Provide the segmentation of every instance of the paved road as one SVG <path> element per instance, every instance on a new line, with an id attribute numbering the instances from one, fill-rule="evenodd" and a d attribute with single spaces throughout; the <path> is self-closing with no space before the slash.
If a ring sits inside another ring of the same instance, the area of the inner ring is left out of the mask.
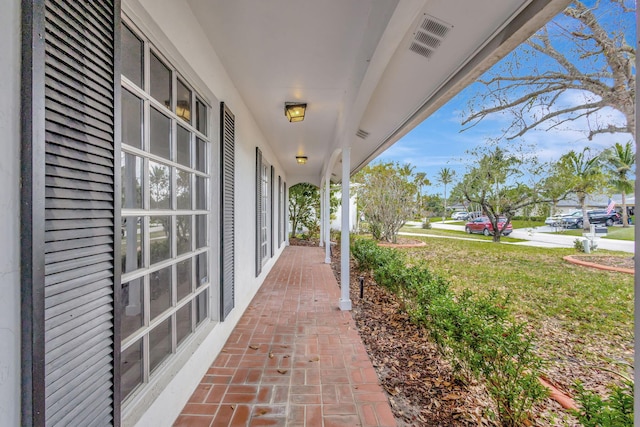
<path id="1" fill-rule="evenodd" d="M 544 226 L 532 229 L 515 229 L 509 237 L 525 240 L 525 242 L 514 242 L 508 244 L 542 247 L 574 247 L 574 242 L 577 236 L 569 236 L 553 232 L 553 228 Z M 635 242 L 619 240 L 598 238 L 597 243 L 599 249 L 611 250 L 635 253 Z M 449 224 L 446 220 L 444 223 L 438 221 L 430 223 L 434 229 L 444 229 L 460 231 L 464 231 L 464 225 Z M 424 234 L 406 232 L 402 232 L 398 234 L 405 235 L 424 236 Z M 436 237 L 463 239 L 467 238 L 453 236 L 449 237 L 441 236 Z M 419 227 L 420 223 L 413 223 L 411 222 L 406 225 Z"/>

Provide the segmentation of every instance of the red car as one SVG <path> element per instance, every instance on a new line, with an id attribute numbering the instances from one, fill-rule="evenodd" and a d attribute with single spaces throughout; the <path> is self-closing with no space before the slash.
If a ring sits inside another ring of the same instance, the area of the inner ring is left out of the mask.
<path id="1" fill-rule="evenodd" d="M 488 217 L 484 216 L 481 216 L 466 223 L 465 227 L 465 231 L 470 234 L 473 233 L 480 233 L 486 236 L 493 235 L 494 232 L 493 227 Z M 504 236 L 508 236 L 512 231 L 512 225 L 510 222 L 505 229 L 502 234 Z M 506 222 L 506 218 L 499 218 L 498 221 L 499 230 L 503 230 L 504 224 Z"/>

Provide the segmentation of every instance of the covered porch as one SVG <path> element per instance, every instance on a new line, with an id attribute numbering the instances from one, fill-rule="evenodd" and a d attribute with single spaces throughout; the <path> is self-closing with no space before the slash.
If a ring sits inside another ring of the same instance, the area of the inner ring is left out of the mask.
<path id="1" fill-rule="evenodd" d="M 379 384 L 377 376 L 358 333 L 350 312 L 340 311 L 336 304 L 340 291 L 330 265 L 324 263 L 324 251 L 316 247 L 289 246 L 285 249 L 224 346 L 222 351 L 212 364 L 175 422 L 174 426 L 255 426 L 262 425 L 285 426 L 396 426 L 386 395 Z"/>

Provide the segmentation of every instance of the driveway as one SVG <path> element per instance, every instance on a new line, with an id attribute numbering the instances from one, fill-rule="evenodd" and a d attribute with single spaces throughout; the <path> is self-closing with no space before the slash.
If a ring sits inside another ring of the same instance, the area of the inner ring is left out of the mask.
<path id="1" fill-rule="evenodd" d="M 545 226 L 531 229 L 515 229 L 509 237 L 525 240 L 525 242 L 511 242 L 507 244 L 543 247 L 559 247 L 570 248 L 574 247 L 574 242 L 579 236 L 570 236 L 554 233 L 554 229 L 550 227 Z M 631 241 L 597 238 L 597 244 L 599 249 L 635 253 L 635 242 Z M 432 228 L 459 231 L 464 231 L 464 225 L 451 224 L 452 221 L 438 222 L 431 222 Z M 405 232 L 398 233 L 402 235 L 424 236 L 424 234 Z M 406 226 L 412 226 L 419 227 L 421 223 L 413 222 L 408 222 Z M 459 239 L 465 239 L 462 237 L 455 237 Z"/>

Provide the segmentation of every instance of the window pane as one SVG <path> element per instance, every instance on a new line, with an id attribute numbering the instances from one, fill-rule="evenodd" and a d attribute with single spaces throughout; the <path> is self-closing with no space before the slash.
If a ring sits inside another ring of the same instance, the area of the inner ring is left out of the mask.
<path id="1" fill-rule="evenodd" d="M 198 131 L 205 135 L 209 134 L 208 133 L 207 124 L 207 106 L 198 99 L 197 98 L 196 105 L 196 127 Z"/>
<path id="2" fill-rule="evenodd" d="M 123 340 L 143 326 L 143 278 L 138 278 L 122 284 L 121 293 L 121 336 Z"/>
<path id="3" fill-rule="evenodd" d="M 171 258 L 171 217 L 167 216 L 154 216 L 150 218 L 149 232 L 150 234 L 150 259 L 151 265 L 167 259 Z"/>
<path id="4" fill-rule="evenodd" d="M 189 123 L 190 123 L 191 119 L 191 92 L 186 86 L 183 82 L 178 79 L 177 84 L 177 92 L 176 113 L 180 118 Z"/>
<path id="5" fill-rule="evenodd" d="M 122 142 L 131 146 L 142 149 L 142 126 L 143 104 L 142 100 L 134 95 L 126 89 L 122 89 L 121 101 Z"/>
<path id="6" fill-rule="evenodd" d="M 182 210 L 189 210 L 192 208 L 191 193 L 191 178 L 192 174 L 182 170 L 178 170 L 177 177 L 177 187 L 176 191 L 177 203 L 177 209 Z"/>
<path id="7" fill-rule="evenodd" d="M 165 66 L 162 62 L 153 52 L 150 59 L 150 95 L 168 108 L 171 108 L 171 72 L 169 68 Z"/>
<path id="8" fill-rule="evenodd" d="M 207 163 L 206 142 L 198 138 L 196 140 L 196 169 L 202 172 L 207 172 Z"/>
<path id="9" fill-rule="evenodd" d="M 143 374 L 142 355 L 142 340 L 139 340 L 121 353 L 121 398 L 124 401 L 136 387 L 142 383 Z"/>
<path id="10" fill-rule="evenodd" d="M 196 256 L 196 279 L 197 277 L 196 287 L 199 287 L 207 283 L 208 283 L 208 270 L 207 257 L 207 253 L 202 253 Z"/>
<path id="11" fill-rule="evenodd" d="M 177 255 L 180 255 L 192 251 L 192 216 L 188 215 L 182 215 L 176 217 L 176 227 L 177 249 Z"/>
<path id="12" fill-rule="evenodd" d="M 191 167 L 191 135 L 189 131 L 178 125 L 177 130 L 177 162 L 187 167 Z"/>
<path id="13" fill-rule="evenodd" d="M 168 318 L 153 329 L 149 334 L 149 360 L 150 364 L 149 368 L 149 372 L 152 372 L 171 352 L 171 318 Z"/>
<path id="14" fill-rule="evenodd" d="M 207 302 L 208 300 L 208 289 L 196 296 L 196 324 L 199 324 L 208 317 L 208 306 Z"/>
<path id="15" fill-rule="evenodd" d="M 142 217 L 122 217 L 121 233 L 122 235 L 121 254 L 122 258 L 122 272 L 125 273 L 131 272 L 143 267 L 143 247 L 144 241 L 143 236 Z"/>
<path id="16" fill-rule="evenodd" d="M 155 109 L 151 107 L 150 122 L 150 153 L 163 157 L 163 158 L 170 159 L 170 119 L 159 112 Z"/>
<path id="17" fill-rule="evenodd" d="M 206 224 L 207 219 L 207 215 L 196 215 L 196 249 L 201 248 L 207 245 L 207 222 Z"/>
<path id="18" fill-rule="evenodd" d="M 152 320 L 171 306 L 171 279 L 172 267 L 170 266 L 150 274 L 150 315 Z"/>
<path id="19" fill-rule="evenodd" d="M 149 166 L 150 204 L 150 209 L 171 209 L 171 188 L 170 169 L 168 166 L 150 161 Z"/>
<path id="20" fill-rule="evenodd" d="M 177 301 L 182 300 L 186 296 L 190 294 L 192 289 L 192 258 L 182 261 L 177 264 Z"/>
<path id="21" fill-rule="evenodd" d="M 122 208 L 135 209 L 142 209 L 143 169 L 143 159 L 134 155 L 123 152 L 121 154 L 121 198 Z"/>
<path id="22" fill-rule="evenodd" d="M 207 208 L 206 188 L 206 184 L 207 180 L 203 177 L 199 176 L 196 176 L 196 210 L 206 210 Z"/>
<path id="23" fill-rule="evenodd" d="M 177 311 L 176 316 L 176 330 L 177 346 L 192 332 L 192 302 L 189 302 L 184 306 Z"/>
<path id="24" fill-rule="evenodd" d="M 142 41 L 125 25 L 123 25 L 121 35 L 121 44 L 122 48 L 121 52 L 122 70 L 122 74 L 139 87 L 143 88 L 143 72 L 144 68 L 143 66 L 144 46 Z"/>

